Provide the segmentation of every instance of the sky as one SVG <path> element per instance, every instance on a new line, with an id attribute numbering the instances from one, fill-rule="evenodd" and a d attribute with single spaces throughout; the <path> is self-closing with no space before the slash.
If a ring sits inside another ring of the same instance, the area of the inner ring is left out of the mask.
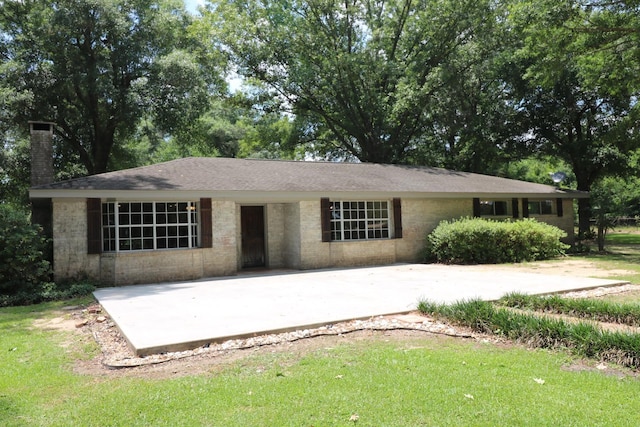
<path id="1" fill-rule="evenodd" d="M 204 5 L 204 0 L 184 0 L 185 5 L 188 12 L 195 14 L 197 13 L 197 7 L 201 5 Z"/>

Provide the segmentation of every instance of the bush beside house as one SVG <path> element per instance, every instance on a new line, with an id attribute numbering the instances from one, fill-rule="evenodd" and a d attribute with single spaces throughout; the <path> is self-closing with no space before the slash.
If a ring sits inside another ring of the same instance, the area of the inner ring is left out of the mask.
<path id="1" fill-rule="evenodd" d="M 567 236 L 565 232 L 554 226 L 531 219 L 524 219 L 516 221 L 499 221 L 476 218 L 463 218 L 458 220 L 448 221 L 442 221 L 427 237 L 426 248 L 427 260 L 438 262 L 456 264 L 474 264 L 509 263 L 547 259 L 562 255 L 570 247 L 559 240 Z"/>
<path id="2" fill-rule="evenodd" d="M 44 258 L 48 248 L 48 240 L 42 235 L 40 226 L 31 224 L 27 214 L 23 211 L 8 204 L 0 204 L 0 306 L 21 305 L 32 304 L 49 300 L 61 299 L 89 294 L 94 288 L 90 283 L 76 282 L 57 284 L 51 281 L 52 272 L 50 263 Z"/>

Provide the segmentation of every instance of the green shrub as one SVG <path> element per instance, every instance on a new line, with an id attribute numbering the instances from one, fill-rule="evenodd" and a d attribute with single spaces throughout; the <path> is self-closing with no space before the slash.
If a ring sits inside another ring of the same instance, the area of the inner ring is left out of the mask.
<path id="1" fill-rule="evenodd" d="M 30 223 L 27 213 L 19 209 L 6 204 L 0 204 L 0 307 L 9 306 L 34 304 L 39 302 L 71 298 L 86 295 L 92 292 L 95 288 L 90 282 L 80 281 L 57 284 L 51 281 L 51 267 L 49 262 L 44 258 L 44 254 L 47 249 L 47 240 L 41 233 L 40 227 Z"/>
<path id="2" fill-rule="evenodd" d="M 515 221 L 497 221 L 478 218 L 463 218 L 458 220 L 448 221 L 442 221 L 427 237 L 426 246 L 427 260 L 447 263 L 468 264 L 507 263 L 547 259 L 562 255 L 569 246 L 562 243 L 560 239 L 567 236 L 565 232 L 554 226 L 531 219 L 526 219 Z"/>
<path id="3" fill-rule="evenodd" d="M 43 283 L 50 281 L 51 273 L 50 263 L 43 257 L 46 250 L 47 240 L 42 234 L 39 226 L 31 224 L 26 213 L 16 208 L 6 204 L 0 204 L 0 294 L 7 295 L 14 295 L 20 293 L 35 293 Z"/>

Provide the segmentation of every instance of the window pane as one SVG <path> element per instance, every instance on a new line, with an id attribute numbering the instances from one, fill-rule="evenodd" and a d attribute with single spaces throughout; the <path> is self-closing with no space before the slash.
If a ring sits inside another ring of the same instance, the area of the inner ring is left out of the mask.
<path id="1" fill-rule="evenodd" d="M 495 202 L 494 203 L 495 211 L 495 215 L 506 215 L 508 214 L 507 209 L 507 203 L 503 201 L 497 201 Z"/>
<path id="2" fill-rule="evenodd" d="M 126 213 L 124 214 L 121 213 L 118 217 L 119 223 L 119 225 L 129 225 L 129 214 Z"/>
<path id="3" fill-rule="evenodd" d="M 483 216 L 487 216 L 494 215 L 493 204 L 493 202 L 489 201 L 481 201 L 480 204 L 480 214 Z"/>
<path id="4" fill-rule="evenodd" d="M 541 213 L 540 208 L 540 203 L 536 201 L 530 201 L 528 204 L 528 208 L 529 214 L 534 215 L 540 214 Z"/>

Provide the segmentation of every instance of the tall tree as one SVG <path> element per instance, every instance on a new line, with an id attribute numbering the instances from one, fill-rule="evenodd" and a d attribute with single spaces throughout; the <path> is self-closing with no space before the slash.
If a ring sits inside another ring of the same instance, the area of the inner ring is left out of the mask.
<path id="1" fill-rule="evenodd" d="M 184 11 L 183 3 L 175 0 L 5 0 L 0 11 L 0 93 L 9 88 L 19 95 L 2 104 L 3 114 L 9 116 L 12 127 L 24 129 L 28 120 L 49 120 L 55 122 L 65 150 L 75 155 L 90 175 L 109 170 L 114 148 L 124 143 L 135 131 L 141 118 L 153 117 L 157 125 L 167 133 L 175 132 L 199 116 L 206 107 L 210 93 L 223 84 L 212 57 L 204 54 L 206 50 L 190 31 L 191 16 Z"/>
<path id="2" fill-rule="evenodd" d="M 335 152 L 367 162 L 407 163 L 423 141 L 423 135 L 431 120 L 427 111 L 443 86 L 442 67 L 464 46 L 471 42 L 484 27 L 491 14 L 491 1 L 449 0 L 346 0 L 290 0 L 273 2 L 268 0 L 230 0 L 212 2 L 207 15 L 214 28 L 221 28 L 221 37 L 242 74 L 267 84 L 301 122 L 297 128 L 305 135 L 332 142 Z"/>
<path id="3" fill-rule="evenodd" d="M 455 55 L 442 66 L 442 88 L 431 102 L 428 109 L 431 121 L 424 134 L 424 155 L 437 158 L 430 160 L 417 160 L 421 163 L 435 164 L 451 169 L 492 174 L 501 173 L 506 163 L 522 154 L 519 150 L 514 150 L 514 144 L 527 130 L 523 125 L 523 113 L 514 107 L 514 90 L 508 83 L 509 74 L 515 72 L 511 62 L 513 47 L 517 42 L 517 35 L 513 34 L 505 24 L 507 14 L 505 7 L 495 7 L 494 16 L 485 16 L 483 31 L 477 31 L 473 40 L 458 49 Z"/>
<path id="4" fill-rule="evenodd" d="M 638 92 L 627 86 L 604 87 L 586 79 L 583 63 L 575 50 L 575 43 L 580 34 L 575 32 L 572 23 L 589 20 L 590 10 L 583 8 L 576 0 L 561 0 L 534 1 L 523 0 L 516 3 L 512 17 L 515 23 L 514 30 L 522 35 L 523 43 L 516 55 L 522 66 L 522 75 L 512 75 L 512 83 L 518 88 L 520 97 L 517 105 L 527 115 L 529 130 L 526 141 L 534 151 L 558 157 L 570 165 L 575 176 L 578 190 L 589 191 L 592 185 L 604 176 L 623 173 L 628 164 L 628 155 L 637 147 L 640 140 L 636 127 L 639 110 L 636 101 Z M 588 232 L 591 213 L 589 199 L 578 199 L 579 232 Z"/>

